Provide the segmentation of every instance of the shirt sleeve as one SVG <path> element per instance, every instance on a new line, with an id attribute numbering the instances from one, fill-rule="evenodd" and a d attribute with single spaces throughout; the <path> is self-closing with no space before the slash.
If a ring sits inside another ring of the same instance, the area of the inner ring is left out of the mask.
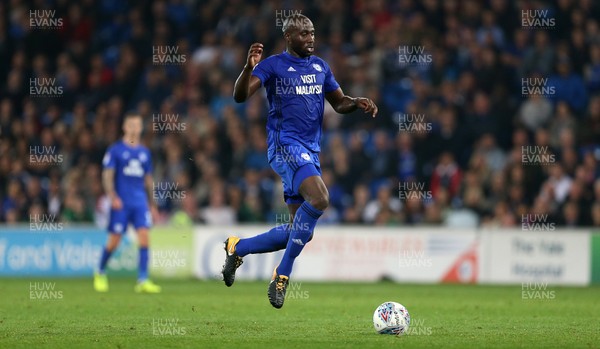
<path id="1" fill-rule="evenodd" d="M 102 164 L 104 169 L 114 169 L 116 166 L 116 158 L 114 153 L 114 147 L 110 147 L 106 152 L 103 158 Z"/>
<path id="2" fill-rule="evenodd" d="M 324 93 L 328 93 L 337 90 L 340 86 L 333 75 L 329 66 L 330 65 L 324 64 L 326 68 L 325 78 L 324 83 Z"/>
<path id="3" fill-rule="evenodd" d="M 252 75 L 256 76 L 257 77 L 261 80 L 261 84 L 264 88 L 273 75 L 273 68 L 269 59 L 267 59 L 260 62 L 253 68 Z"/>

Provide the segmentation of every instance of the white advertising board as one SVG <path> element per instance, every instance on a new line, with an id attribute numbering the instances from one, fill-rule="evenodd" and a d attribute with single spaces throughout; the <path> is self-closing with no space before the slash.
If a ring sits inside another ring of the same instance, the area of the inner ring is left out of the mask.
<path id="1" fill-rule="evenodd" d="M 478 277 L 478 255 L 479 243 L 475 231 L 464 231 L 441 229 L 422 229 L 355 227 L 318 227 L 313 240 L 307 244 L 302 253 L 296 260 L 293 271 L 293 280 L 336 281 L 374 281 L 386 278 L 396 281 L 429 283 L 446 281 L 451 282 L 476 282 Z M 223 241 L 231 234 L 247 237 L 265 232 L 270 227 L 196 227 L 194 238 L 194 252 L 193 273 L 198 278 L 219 278 L 224 259 Z M 236 275 L 237 279 L 269 279 L 275 266 L 279 264 L 283 251 L 269 253 L 245 256 L 243 264 Z"/>
<path id="2" fill-rule="evenodd" d="M 483 231 L 481 235 L 482 246 L 481 255 L 481 274 L 480 281 L 484 283 L 508 283 L 541 282 L 552 284 L 579 285 L 587 285 L 590 281 L 590 232 L 564 230 L 536 232 L 526 232 L 519 230 L 505 231 Z"/>

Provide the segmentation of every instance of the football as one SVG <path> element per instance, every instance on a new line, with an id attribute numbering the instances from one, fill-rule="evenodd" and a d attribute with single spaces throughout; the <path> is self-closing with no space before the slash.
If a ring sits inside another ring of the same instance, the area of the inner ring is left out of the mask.
<path id="1" fill-rule="evenodd" d="M 380 334 L 402 335 L 408 331 L 410 324 L 410 316 L 406 308 L 402 304 L 395 302 L 386 302 L 378 306 L 373 315 L 373 324 L 376 331 Z"/>

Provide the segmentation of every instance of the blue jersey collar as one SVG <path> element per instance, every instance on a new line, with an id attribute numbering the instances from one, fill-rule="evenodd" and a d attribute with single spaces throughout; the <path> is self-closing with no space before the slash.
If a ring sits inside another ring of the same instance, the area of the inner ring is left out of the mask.
<path id="1" fill-rule="evenodd" d="M 311 56 L 304 58 L 297 57 L 290 54 L 286 51 L 284 49 L 283 54 L 283 56 L 288 60 L 294 63 L 303 64 L 307 64 L 310 60 Z"/>

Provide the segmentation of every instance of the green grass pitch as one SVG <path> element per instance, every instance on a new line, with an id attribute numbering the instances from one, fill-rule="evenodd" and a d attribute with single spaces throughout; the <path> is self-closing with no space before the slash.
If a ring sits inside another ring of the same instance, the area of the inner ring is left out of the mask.
<path id="1" fill-rule="evenodd" d="M 91 279 L 0 279 L 0 348 L 284 348 L 600 348 L 600 287 L 578 288 L 550 287 L 540 295 L 546 299 L 524 299 L 520 285 L 509 286 L 437 285 L 410 285 L 390 283 L 297 283 L 288 288 L 289 296 L 283 308 L 278 310 L 271 307 L 266 296 L 267 282 L 236 282 L 231 289 L 216 281 L 172 280 L 157 280 L 163 287 L 163 293 L 158 295 L 141 295 L 133 293 L 133 280 L 112 278 L 110 293 L 98 294 L 91 289 Z M 400 302 L 407 307 L 412 317 L 412 333 L 399 337 L 376 334 L 372 325 L 372 313 L 379 304 L 388 300 Z"/>

